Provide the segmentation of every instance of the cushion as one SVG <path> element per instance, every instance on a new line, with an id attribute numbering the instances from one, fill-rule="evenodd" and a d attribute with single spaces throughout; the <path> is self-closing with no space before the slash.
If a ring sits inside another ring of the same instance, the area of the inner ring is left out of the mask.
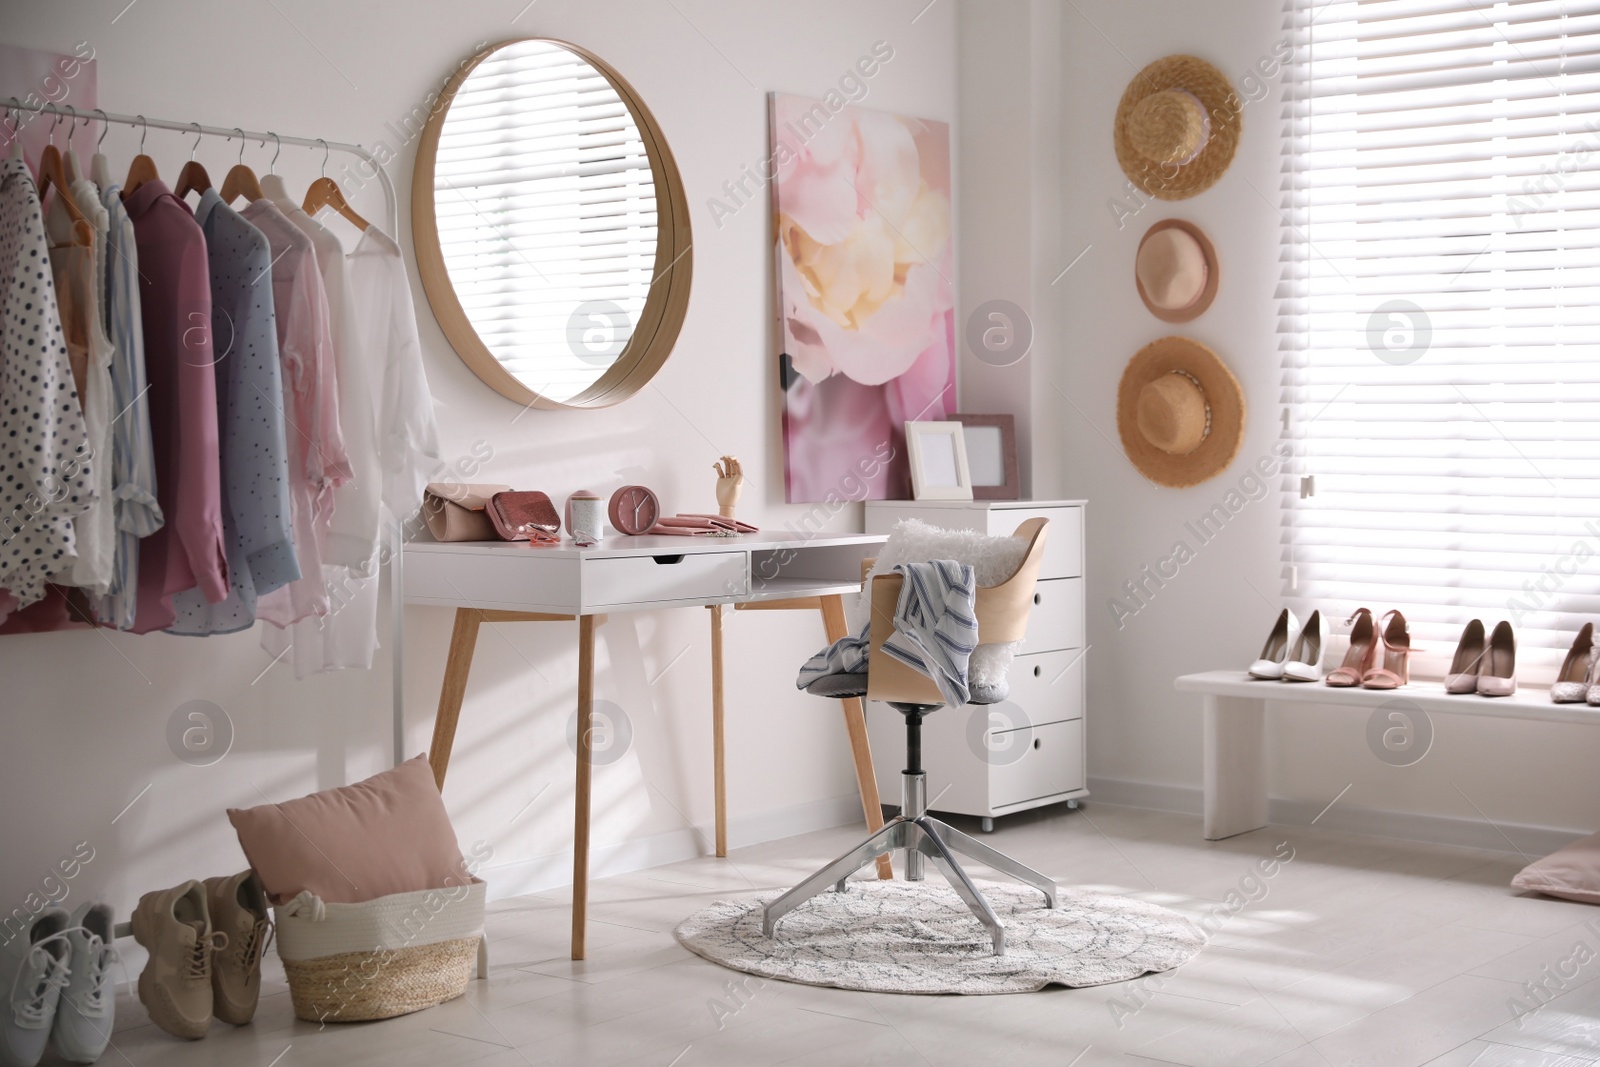
<path id="1" fill-rule="evenodd" d="M 1557 851 L 1528 865 L 1512 879 L 1512 887 L 1586 903 L 1600 903 L 1600 832 L 1572 843 Z"/>
<path id="2" fill-rule="evenodd" d="M 350 786 L 322 791 L 279 804 L 227 810 L 248 861 L 262 881 L 272 904 L 284 904 L 305 890 L 329 903 L 360 903 L 387 895 L 463 884 L 471 880 L 428 762 L 422 754 L 396 767 Z"/>
<path id="3" fill-rule="evenodd" d="M 1025 540 L 1011 536 L 994 536 L 971 530 L 954 530 L 933 526 L 916 519 L 905 519 L 896 523 L 869 573 L 850 619 L 853 634 L 870 618 L 870 581 L 875 575 L 892 573 L 895 565 L 947 558 L 974 567 L 977 584 L 984 587 L 999 584 L 1016 572 L 1026 555 L 1028 545 Z M 1003 686 L 1018 643 L 979 644 L 969 659 L 969 684 L 974 691 Z"/>
<path id="4" fill-rule="evenodd" d="M 828 674 L 818 678 L 807 686 L 805 690 L 809 695 L 838 699 L 865 696 L 867 689 L 867 675 L 863 673 Z"/>

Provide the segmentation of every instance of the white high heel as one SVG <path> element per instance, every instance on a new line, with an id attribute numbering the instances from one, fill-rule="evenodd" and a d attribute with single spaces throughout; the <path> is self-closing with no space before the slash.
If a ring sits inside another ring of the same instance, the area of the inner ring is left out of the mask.
<path id="1" fill-rule="evenodd" d="M 1325 626 L 1319 610 L 1314 610 L 1290 648 L 1286 662 L 1283 666 L 1282 679 L 1286 682 L 1316 682 L 1323 678 L 1322 658 L 1325 641 Z"/>
<path id="2" fill-rule="evenodd" d="M 1261 680 L 1281 680 L 1284 675 L 1285 664 L 1288 658 L 1292 635 L 1300 630 L 1298 618 L 1286 607 L 1280 614 L 1258 658 L 1248 669 L 1250 677 Z"/>

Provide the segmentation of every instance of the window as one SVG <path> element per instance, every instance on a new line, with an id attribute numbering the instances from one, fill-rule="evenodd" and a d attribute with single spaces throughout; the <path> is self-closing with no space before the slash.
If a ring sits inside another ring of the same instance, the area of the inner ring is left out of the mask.
<path id="1" fill-rule="evenodd" d="M 1512 619 L 1530 663 L 1554 662 L 1584 619 L 1600 617 L 1600 1 L 1285 0 L 1293 54 L 1284 81 L 1283 264 L 1279 301 L 1286 434 L 1296 453 L 1284 499 L 1284 581 L 1291 601 L 1342 616 L 1357 606 L 1404 609 L 1419 643 L 1447 656 L 1467 619 Z"/>

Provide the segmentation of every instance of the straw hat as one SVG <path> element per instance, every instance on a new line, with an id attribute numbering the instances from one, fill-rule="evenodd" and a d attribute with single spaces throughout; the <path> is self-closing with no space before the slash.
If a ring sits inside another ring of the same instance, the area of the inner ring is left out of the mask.
<path id="1" fill-rule="evenodd" d="M 1135 276 L 1139 295 L 1150 312 L 1164 321 L 1178 323 L 1195 319 L 1210 306 L 1217 292 L 1219 274 L 1215 250 L 1206 235 L 1196 226 L 1181 219 L 1167 219 L 1153 225 L 1141 241 L 1136 257 Z"/>
<path id="2" fill-rule="evenodd" d="M 1209 63 L 1194 56 L 1174 55 L 1155 61 L 1142 70 L 1127 87 L 1118 106 L 1114 126 L 1114 141 L 1119 164 L 1136 187 L 1160 200 L 1179 200 L 1193 196 L 1214 184 L 1231 163 L 1240 136 L 1242 103 L 1225 75 Z"/>
<path id="3" fill-rule="evenodd" d="M 1119 435 L 1128 458 L 1150 481 L 1173 488 L 1197 485 L 1224 470 L 1234 459 L 1242 441 L 1245 407 L 1241 386 L 1219 356 L 1199 342 L 1180 336 L 1167 336 L 1144 347 L 1129 361 L 1119 384 L 1117 410 Z"/>

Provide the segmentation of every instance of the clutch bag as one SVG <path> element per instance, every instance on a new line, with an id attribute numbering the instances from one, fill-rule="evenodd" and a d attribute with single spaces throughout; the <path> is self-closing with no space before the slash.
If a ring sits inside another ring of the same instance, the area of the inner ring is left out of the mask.
<path id="1" fill-rule="evenodd" d="M 508 491 L 495 493 L 489 501 L 486 510 L 495 532 L 502 539 L 508 541 L 529 541 L 536 545 L 559 543 L 560 518 L 549 496 L 541 491 Z"/>
<path id="2" fill-rule="evenodd" d="M 426 486 L 421 509 L 425 523 L 435 540 L 444 542 L 496 540 L 496 532 L 485 508 L 493 495 L 511 489 L 508 485 L 435 482 Z"/>

